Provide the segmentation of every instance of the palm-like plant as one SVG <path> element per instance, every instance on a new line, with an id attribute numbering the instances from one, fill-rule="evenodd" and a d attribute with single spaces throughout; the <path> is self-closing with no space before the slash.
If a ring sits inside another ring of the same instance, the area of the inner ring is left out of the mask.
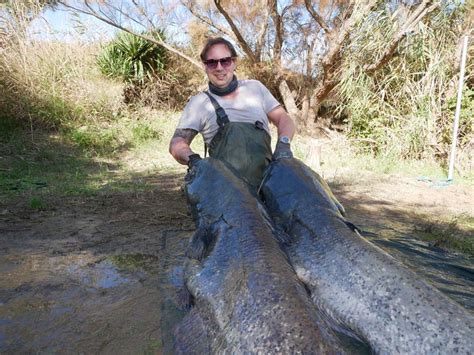
<path id="1" fill-rule="evenodd" d="M 129 83 L 142 84 L 154 75 L 160 75 L 165 69 L 165 59 L 166 61 L 165 49 L 153 43 L 142 38 L 126 32 L 122 32 L 117 35 L 116 39 L 104 47 L 97 57 L 97 63 L 102 73 L 108 77 L 122 80 Z M 162 32 L 159 36 L 163 37 Z"/>

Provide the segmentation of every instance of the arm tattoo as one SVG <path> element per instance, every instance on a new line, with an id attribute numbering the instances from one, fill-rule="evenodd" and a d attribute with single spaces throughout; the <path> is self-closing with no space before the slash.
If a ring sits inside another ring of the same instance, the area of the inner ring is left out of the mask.
<path id="1" fill-rule="evenodd" d="M 181 138 L 185 139 L 188 144 L 190 144 L 198 132 L 196 130 L 192 129 L 176 129 L 172 138 L 172 139 L 177 138 Z"/>

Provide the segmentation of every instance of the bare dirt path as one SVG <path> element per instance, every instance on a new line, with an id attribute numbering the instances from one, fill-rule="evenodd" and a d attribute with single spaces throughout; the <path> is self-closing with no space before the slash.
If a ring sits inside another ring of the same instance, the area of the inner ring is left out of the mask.
<path id="1" fill-rule="evenodd" d="M 32 210 L 21 198 L 0 205 L 0 353 L 56 352 L 67 353 L 169 353 L 172 347 L 172 329 L 182 316 L 175 304 L 177 269 L 181 264 L 186 243 L 195 228 L 188 214 L 184 195 L 181 190 L 182 174 L 170 174 L 147 179 L 153 187 L 151 191 L 135 193 L 112 193 L 89 197 L 50 198 L 45 201 L 47 208 L 41 211 Z M 435 189 L 426 183 L 397 177 L 373 178 L 366 176 L 357 181 L 332 184 L 333 191 L 347 209 L 349 218 L 363 228 L 388 236 L 413 231 L 417 226 L 439 220 L 439 216 L 473 215 L 473 188 L 454 185 L 441 189 Z"/>

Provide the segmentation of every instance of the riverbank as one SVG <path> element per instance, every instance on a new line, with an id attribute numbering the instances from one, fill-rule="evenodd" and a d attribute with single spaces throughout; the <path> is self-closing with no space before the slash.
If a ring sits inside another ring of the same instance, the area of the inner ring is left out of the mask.
<path id="1" fill-rule="evenodd" d="M 186 244 L 195 229 L 188 212 L 182 186 L 186 168 L 175 164 L 167 152 L 167 143 L 176 120 L 174 115 L 165 126 L 158 121 L 162 138 L 151 138 L 134 145 L 123 145 L 112 154 L 100 154 L 81 149 L 63 135 L 45 132 L 17 132 L 1 145 L 0 176 L 0 234 L 3 242 L 0 251 L 0 297 L 2 304 L 0 311 L 0 352 L 13 353 L 19 352 L 152 353 L 170 353 L 172 346 L 172 330 L 183 315 L 176 304 L 177 287 Z M 318 168 L 346 209 L 348 218 L 366 232 L 379 238 L 394 238 L 406 236 L 427 240 L 426 247 L 430 245 L 472 254 L 473 217 L 472 204 L 473 187 L 464 181 L 441 187 L 427 180 L 405 175 L 387 174 L 353 167 L 356 161 L 341 163 L 340 149 L 327 142 L 322 146 Z M 312 164 L 316 161 L 308 153 L 302 138 L 301 145 L 295 143 L 295 151 L 298 157 Z M 472 285 L 458 282 L 464 298 L 469 305 Z M 202 141 L 195 144 L 196 151 L 202 149 Z"/>

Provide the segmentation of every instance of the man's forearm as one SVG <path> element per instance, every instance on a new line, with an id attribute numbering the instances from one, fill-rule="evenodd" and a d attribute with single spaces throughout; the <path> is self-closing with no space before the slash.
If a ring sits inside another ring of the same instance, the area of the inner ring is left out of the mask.
<path id="1" fill-rule="evenodd" d="M 295 128 L 295 124 L 287 112 L 279 105 L 277 108 L 268 113 L 268 117 L 270 121 L 277 127 L 278 136 L 288 136 L 290 139 L 294 137 L 296 126 Z"/>
<path id="2" fill-rule="evenodd" d="M 184 165 L 188 164 L 188 156 L 195 153 L 190 149 L 189 145 L 184 142 L 182 142 L 180 138 L 177 138 L 172 140 L 170 146 L 170 152 L 175 159 L 176 160 L 180 163 Z"/>
<path id="3" fill-rule="evenodd" d="M 176 129 L 176 130 L 170 143 L 169 151 L 174 158 L 180 163 L 184 165 L 188 163 L 189 159 L 189 155 L 194 154 L 190 147 L 191 142 L 196 135 L 197 131 L 190 129 Z"/>
<path id="4" fill-rule="evenodd" d="M 282 116 L 279 121 L 278 128 L 278 136 L 286 136 L 292 139 L 295 133 L 295 129 L 296 129 L 295 125 L 293 121 L 287 113 L 285 112 Z"/>

